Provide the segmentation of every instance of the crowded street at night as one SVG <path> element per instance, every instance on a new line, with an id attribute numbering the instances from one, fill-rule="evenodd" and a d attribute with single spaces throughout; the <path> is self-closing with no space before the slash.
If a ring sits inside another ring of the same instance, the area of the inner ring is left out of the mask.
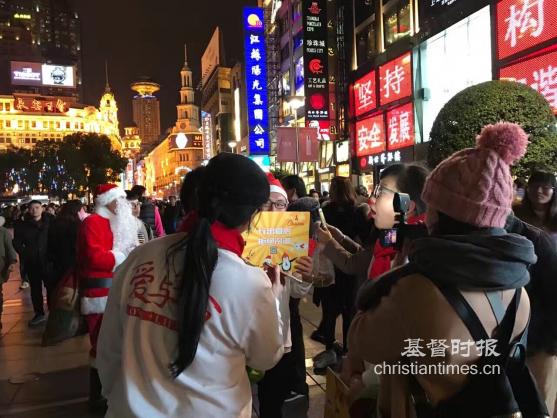
<path id="1" fill-rule="evenodd" d="M 230 0 L 209 3 L 190 0 L 140 1 L 0 0 L 0 418 L 557 418 L 557 0 Z"/>

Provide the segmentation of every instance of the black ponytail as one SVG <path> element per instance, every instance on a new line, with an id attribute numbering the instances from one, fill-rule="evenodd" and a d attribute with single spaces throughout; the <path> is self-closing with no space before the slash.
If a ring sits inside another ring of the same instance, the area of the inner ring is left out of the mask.
<path id="1" fill-rule="evenodd" d="M 195 357 L 200 337 L 204 324 L 209 298 L 209 292 L 212 274 L 217 262 L 218 254 L 217 245 L 212 236 L 210 221 L 206 218 L 201 218 L 187 239 L 181 286 L 179 292 L 177 321 L 178 341 L 178 355 L 170 366 L 171 375 L 175 378 L 192 363 Z"/>

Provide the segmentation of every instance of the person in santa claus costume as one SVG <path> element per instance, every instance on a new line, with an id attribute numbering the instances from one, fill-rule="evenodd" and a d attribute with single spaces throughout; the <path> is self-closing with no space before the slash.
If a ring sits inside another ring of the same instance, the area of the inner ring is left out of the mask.
<path id="1" fill-rule="evenodd" d="M 104 184 L 98 186 L 95 192 L 95 213 L 85 219 L 82 223 L 79 230 L 77 251 L 78 271 L 81 293 L 81 313 L 85 316 L 91 341 L 90 402 L 92 409 L 99 410 L 106 408 L 106 403 L 101 394 L 101 385 L 96 366 L 97 341 L 115 269 L 125 260 L 128 255 L 138 244 L 136 225 L 125 191 L 113 184 Z"/>

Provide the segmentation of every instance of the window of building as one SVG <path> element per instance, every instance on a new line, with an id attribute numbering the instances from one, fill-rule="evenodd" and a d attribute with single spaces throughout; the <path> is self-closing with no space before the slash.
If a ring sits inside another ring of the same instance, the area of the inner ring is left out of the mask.
<path id="1" fill-rule="evenodd" d="M 9 103 L 5 103 L 5 109 L 7 112 L 11 111 L 11 104 Z"/>
<path id="2" fill-rule="evenodd" d="M 411 34 L 411 21 L 409 0 L 390 0 L 384 3 L 383 15 L 384 21 L 384 28 L 385 46 L 390 45 L 398 40 Z"/>
<path id="3" fill-rule="evenodd" d="M 368 21 L 358 28 L 356 32 L 357 65 L 360 65 L 371 59 L 373 55 L 377 52 L 376 45 L 376 38 L 375 23 L 373 19 L 368 19 Z"/>
<path id="4" fill-rule="evenodd" d="M 32 121 L 31 124 L 31 126 L 32 128 L 36 128 L 36 121 Z"/>

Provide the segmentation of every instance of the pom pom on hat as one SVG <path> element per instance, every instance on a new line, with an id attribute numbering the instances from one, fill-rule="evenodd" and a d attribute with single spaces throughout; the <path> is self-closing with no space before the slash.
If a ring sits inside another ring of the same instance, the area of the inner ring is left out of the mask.
<path id="1" fill-rule="evenodd" d="M 500 122 L 493 125 L 488 125 L 482 129 L 481 133 L 477 138 L 477 147 L 480 149 L 490 149 L 497 153 L 504 162 L 511 165 L 522 158 L 525 155 L 528 144 L 528 136 L 522 128 L 518 124 L 506 122 Z"/>

